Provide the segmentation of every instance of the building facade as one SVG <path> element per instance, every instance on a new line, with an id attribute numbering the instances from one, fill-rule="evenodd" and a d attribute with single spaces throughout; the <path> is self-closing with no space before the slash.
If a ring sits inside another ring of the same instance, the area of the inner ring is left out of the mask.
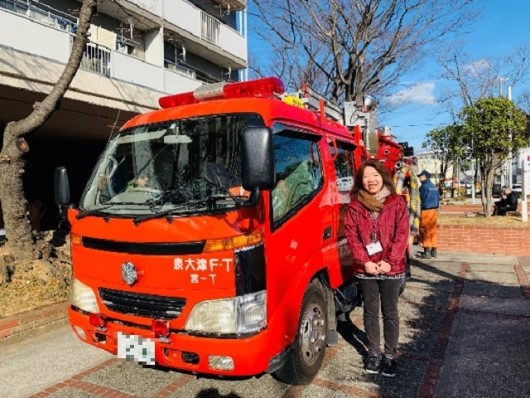
<path id="1" fill-rule="evenodd" d="M 90 42 L 86 45 L 80 68 L 58 109 L 44 125 L 27 137 L 30 148 L 24 182 L 28 201 L 40 203 L 43 223 L 53 223 L 53 173 L 56 166 L 67 166 L 70 175 L 73 201 L 77 202 L 99 154 L 111 135 L 127 120 L 137 114 L 157 109 L 159 97 L 168 94 L 190 91 L 204 83 L 246 80 L 247 66 L 246 0 L 108 0 L 99 3 L 90 28 Z M 81 2 L 73 0 L 0 0 L 0 107 L 0 131 L 4 131 L 6 124 L 30 114 L 34 103 L 43 99 L 58 79 L 69 57 L 76 29 Z M 42 229 L 54 226 L 45 224 Z M 48 211 L 48 220 L 43 216 Z"/>

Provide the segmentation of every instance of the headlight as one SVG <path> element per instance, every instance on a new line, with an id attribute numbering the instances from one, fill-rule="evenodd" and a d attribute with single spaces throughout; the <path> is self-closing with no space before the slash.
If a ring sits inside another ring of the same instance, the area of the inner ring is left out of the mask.
<path id="1" fill-rule="evenodd" d="M 258 292 L 228 299 L 203 301 L 195 305 L 187 321 L 185 328 L 187 331 L 191 331 L 207 333 L 232 334 L 246 334 L 259 331 L 266 326 L 266 298 L 265 291 Z"/>
<path id="2" fill-rule="evenodd" d="M 89 287 L 73 277 L 72 283 L 71 296 L 71 301 L 72 305 L 84 311 L 92 313 L 98 313 L 99 309 L 94 291 Z"/>

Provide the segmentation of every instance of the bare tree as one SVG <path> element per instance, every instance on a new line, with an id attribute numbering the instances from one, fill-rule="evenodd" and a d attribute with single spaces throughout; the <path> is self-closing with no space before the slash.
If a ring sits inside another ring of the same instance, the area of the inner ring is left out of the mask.
<path id="1" fill-rule="evenodd" d="M 269 63 L 255 72 L 276 74 L 290 84 L 300 83 L 303 79 L 335 103 L 354 100 L 359 103 L 367 92 L 381 96 L 396 84 L 398 79 L 420 62 L 422 58 L 434 52 L 434 45 L 473 21 L 478 14 L 474 0 L 342 0 L 261 0 L 254 4 L 250 13 L 262 22 L 254 29 L 269 46 L 268 51 L 259 50 L 266 53 Z"/>
<path id="2" fill-rule="evenodd" d="M 460 45 L 437 59 L 443 69 L 442 77 L 455 84 L 446 89 L 438 101 L 443 104 L 446 111 L 452 115 L 454 121 L 458 120 L 458 114 L 461 108 L 467 106 L 473 106 L 475 101 L 481 98 L 497 96 L 507 91 L 503 89 L 509 85 L 514 86 L 526 79 L 530 73 L 530 53 L 527 47 L 519 47 L 511 54 L 499 58 L 485 57 L 478 59 L 471 59 L 461 50 Z"/>
<path id="3" fill-rule="evenodd" d="M 62 74 L 52 90 L 43 101 L 34 104 L 32 113 L 23 119 L 8 123 L 3 133 L 3 145 L 0 154 L 0 196 L 7 240 L 6 245 L 13 256 L 18 259 L 28 259 L 37 255 L 35 248 L 28 216 L 27 201 L 24 194 L 22 178 L 25 164 L 24 155 L 29 150 L 29 146 L 24 137 L 43 124 L 59 106 L 60 102 L 76 74 L 81 62 L 85 46 L 88 40 L 88 33 L 91 20 L 97 4 L 96 0 L 84 0 L 80 12 L 77 32 L 73 42 L 71 54 Z"/>
<path id="4" fill-rule="evenodd" d="M 518 105 L 528 114 L 530 114 L 530 91 L 526 91 L 519 97 L 518 101 Z"/>
<path id="5" fill-rule="evenodd" d="M 507 94 L 507 85 L 516 86 L 524 82 L 530 75 L 530 53 L 527 47 L 517 48 L 513 53 L 503 57 L 494 58 L 486 57 L 478 59 L 471 59 L 462 52 L 458 45 L 451 51 L 447 52 L 445 56 L 439 57 L 439 61 L 444 71 L 442 77 L 453 83 L 448 86 L 439 100 L 446 112 L 450 114 L 455 124 L 461 123 L 461 112 L 463 108 L 467 109 L 468 114 L 472 114 L 476 102 L 482 99 L 501 96 Z M 485 156 L 484 147 L 479 150 L 478 141 L 470 134 L 467 140 L 467 155 L 462 158 L 476 161 L 473 179 L 473 190 L 478 177 L 478 170 L 482 170 L 481 178 L 482 199 L 485 209 L 489 209 L 493 184 L 493 173 L 507 161 L 508 155 L 500 156 L 498 150 L 487 150 L 488 155 L 491 151 L 491 156 Z M 523 94 L 521 101 L 524 105 L 525 98 Z M 489 214 L 489 210 L 485 210 L 485 214 Z"/>

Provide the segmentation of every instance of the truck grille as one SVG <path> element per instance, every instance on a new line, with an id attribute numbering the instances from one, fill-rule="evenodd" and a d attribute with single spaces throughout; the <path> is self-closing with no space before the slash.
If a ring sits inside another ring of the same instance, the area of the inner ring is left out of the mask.
<path id="1" fill-rule="evenodd" d="M 151 242 L 129 242 L 117 241 L 95 238 L 83 236 L 83 246 L 87 248 L 103 251 L 107 251 L 132 254 L 155 255 L 170 255 L 193 254 L 197 254 L 202 253 L 206 241 L 190 242 L 167 243 Z"/>
<path id="2" fill-rule="evenodd" d="M 181 314 L 182 310 L 186 303 L 184 298 L 158 296 L 118 291 L 104 288 L 100 288 L 99 291 L 100 296 L 105 305 L 111 310 L 120 313 L 152 318 L 175 319 Z"/>

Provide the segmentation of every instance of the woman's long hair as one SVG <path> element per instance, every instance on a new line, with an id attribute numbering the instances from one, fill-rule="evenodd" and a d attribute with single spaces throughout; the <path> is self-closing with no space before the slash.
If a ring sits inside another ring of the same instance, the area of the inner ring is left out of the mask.
<path id="1" fill-rule="evenodd" d="M 364 171 L 366 167 L 371 167 L 375 169 L 382 176 L 383 184 L 390 191 L 392 196 L 397 195 L 395 185 L 392 177 L 390 173 L 384 166 L 382 162 L 375 160 L 366 160 L 360 167 L 356 174 L 355 179 L 354 185 L 351 192 L 352 195 L 356 195 L 360 190 L 364 190 L 363 183 L 363 177 Z"/>

